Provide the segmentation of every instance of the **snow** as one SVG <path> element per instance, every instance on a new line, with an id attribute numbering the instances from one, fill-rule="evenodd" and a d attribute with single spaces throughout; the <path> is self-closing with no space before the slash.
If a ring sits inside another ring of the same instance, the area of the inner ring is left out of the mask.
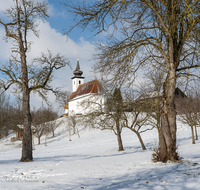
<path id="1" fill-rule="evenodd" d="M 79 126 L 80 139 L 77 134 L 72 136 L 69 142 L 68 130 L 66 130 L 66 123 L 63 123 L 55 132 L 56 136 L 53 138 L 47 138 L 47 146 L 45 146 L 45 138 L 43 137 L 40 145 L 35 144 L 35 150 L 33 151 L 34 161 L 26 163 L 19 162 L 21 155 L 21 141 L 9 142 L 14 135 L 10 135 L 6 138 L 0 140 L 0 190 L 37 190 L 41 189 L 46 190 L 75 190 L 79 189 L 96 190 L 102 190 L 106 189 L 117 190 L 139 189 L 144 190 L 165 190 L 169 189 L 184 190 L 188 190 L 200 189 L 200 142 L 196 140 L 196 144 L 192 144 L 190 128 L 178 122 L 177 142 L 178 148 L 182 162 L 178 163 L 169 162 L 167 163 L 155 163 L 151 161 L 151 156 L 153 152 L 153 148 L 157 145 L 158 137 L 156 129 L 142 133 L 142 137 L 146 146 L 147 150 L 143 151 L 135 134 L 127 129 L 123 130 L 122 135 L 123 143 L 125 151 L 118 152 L 117 138 L 112 131 L 103 131 L 86 128 L 83 126 Z M 33 142 L 37 143 L 36 137 Z M 65 118 L 60 120 L 66 120 Z"/>

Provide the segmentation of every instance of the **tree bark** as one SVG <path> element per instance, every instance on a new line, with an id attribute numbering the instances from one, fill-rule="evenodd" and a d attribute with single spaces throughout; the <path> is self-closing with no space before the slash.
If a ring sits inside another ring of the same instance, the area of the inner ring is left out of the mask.
<path id="1" fill-rule="evenodd" d="M 80 139 L 80 135 L 77 127 L 77 134 Z"/>
<path id="2" fill-rule="evenodd" d="M 38 137 L 38 144 L 40 144 L 40 137 Z"/>
<path id="3" fill-rule="evenodd" d="M 195 144 L 195 139 L 193 126 L 191 126 L 191 130 L 192 138 L 192 144 Z"/>
<path id="4" fill-rule="evenodd" d="M 159 155 L 158 161 L 165 160 L 167 149 L 163 133 L 162 131 L 161 133 L 162 127 L 159 132 L 159 153 L 158 157 Z"/>
<path id="5" fill-rule="evenodd" d="M 159 161 L 165 162 L 168 160 L 174 161 L 178 160 L 177 150 L 176 143 L 176 113 L 174 101 L 175 95 L 175 86 L 176 84 L 175 67 L 173 63 L 169 64 L 171 66 L 167 75 L 164 86 L 163 85 L 164 94 L 161 111 L 161 130 L 159 134 L 160 135 L 159 139 L 161 142 L 160 141 L 159 152 Z"/>
<path id="6" fill-rule="evenodd" d="M 33 160 L 32 153 L 32 140 L 31 123 L 30 104 L 30 97 L 28 83 L 28 72 L 26 58 L 26 49 L 24 46 L 24 44 L 21 30 L 20 15 L 20 11 L 18 7 L 18 2 L 16 1 L 18 17 L 18 27 L 17 29 L 18 33 L 18 37 L 17 42 L 18 40 L 19 49 L 21 64 L 22 78 L 23 100 L 22 106 L 23 110 L 23 133 L 22 152 L 22 156 L 20 161 L 24 162 L 31 161 Z"/>
<path id="7" fill-rule="evenodd" d="M 143 150 L 146 150 L 146 148 L 141 137 L 140 133 L 136 132 L 136 134 L 139 140 Z"/>
<path id="8" fill-rule="evenodd" d="M 127 128 L 134 132 L 137 136 L 139 140 L 143 150 L 146 150 L 146 148 L 143 141 L 139 132 L 133 128 L 127 126 Z"/>
<path id="9" fill-rule="evenodd" d="M 31 123 L 30 106 L 30 102 L 28 89 L 28 85 L 27 68 L 24 66 L 22 66 L 23 74 L 22 78 L 23 82 L 23 135 L 22 152 L 22 156 L 20 161 L 31 161 L 33 160 L 32 153 L 32 140 L 31 127 Z M 25 71 L 26 69 L 26 73 Z"/>
<path id="10" fill-rule="evenodd" d="M 73 126 L 73 135 L 76 134 L 75 126 Z"/>
<path id="11" fill-rule="evenodd" d="M 120 128 L 119 123 L 119 119 L 117 119 L 116 122 L 117 136 L 118 141 L 119 151 L 123 151 L 124 150 L 123 147 L 122 141 Z"/>
<path id="12" fill-rule="evenodd" d="M 198 140 L 197 128 L 195 124 L 195 130 L 196 140 Z"/>

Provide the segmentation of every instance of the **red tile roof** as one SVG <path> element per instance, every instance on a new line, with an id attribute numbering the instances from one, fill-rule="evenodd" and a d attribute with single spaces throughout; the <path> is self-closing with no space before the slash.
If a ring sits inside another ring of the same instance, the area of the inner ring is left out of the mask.
<path id="1" fill-rule="evenodd" d="M 70 99 L 69 97 L 68 101 L 74 98 L 76 94 L 76 92 L 74 92 L 70 95 Z"/>
<path id="2" fill-rule="evenodd" d="M 67 102 L 64 107 L 64 109 L 68 109 L 68 102 Z"/>
<path id="3" fill-rule="evenodd" d="M 81 85 L 80 84 L 76 92 L 72 93 L 68 101 L 69 101 L 79 96 L 93 93 L 98 94 L 102 93 L 104 92 L 103 88 L 99 82 L 99 81 L 95 79 L 95 80 L 85 83 Z"/>

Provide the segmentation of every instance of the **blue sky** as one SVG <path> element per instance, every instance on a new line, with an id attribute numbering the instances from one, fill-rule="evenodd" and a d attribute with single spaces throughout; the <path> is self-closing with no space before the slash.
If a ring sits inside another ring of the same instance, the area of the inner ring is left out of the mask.
<path id="1" fill-rule="evenodd" d="M 74 15 L 73 15 L 67 11 L 66 7 L 63 7 L 59 2 L 63 1 L 52 0 L 48 0 L 49 6 L 49 18 L 43 23 L 41 21 L 38 28 L 40 32 L 40 38 L 35 37 L 32 33 L 28 34 L 28 40 L 33 42 L 30 53 L 28 53 L 28 59 L 29 63 L 35 57 L 40 56 L 41 52 L 47 52 L 47 48 L 55 54 L 60 53 L 68 58 L 73 69 L 72 71 L 68 66 L 64 69 L 60 70 L 55 73 L 55 78 L 56 78 L 53 82 L 53 87 L 63 86 L 63 89 L 71 91 L 71 79 L 73 71 L 76 65 L 77 56 L 79 56 L 81 69 L 85 78 L 85 82 L 89 81 L 95 78 L 91 67 L 94 63 L 94 61 L 90 61 L 92 58 L 92 56 L 95 52 L 94 47 L 91 43 L 95 41 L 95 38 L 89 39 L 93 35 L 88 29 L 82 32 L 80 28 L 76 28 L 67 36 L 63 36 L 63 29 L 68 27 L 74 24 L 73 21 Z M 1 49 L 0 54 L 0 62 L 4 63 L 9 60 L 12 44 L 10 40 L 6 43 L 3 39 L 5 37 L 5 33 L 4 28 L 0 25 L 0 45 Z M 0 8 L 0 17 L 4 22 L 6 18 L 3 16 L 3 11 L 11 6 L 14 0 L 0 0 L 1 7 Z M 36 95 L 31 95 L 31 107 L 39 107 L 42 101 L 41 98 Z M 55 99 L 53 94 L 49 93 L 49 100 L 56 106 L 54 103 Z M 12 96 L 11 90 L 7 92 Z"/>
<path id="2" fill-rule="evenodd" d="M 61 3 L 67 1 L 65 0 L 48 0 L 48 1 L 50 8 L 50 16 L 47 20 L 50 24 L 52 28 L 54 28 L 60 32 L 63 33 L 63 29 L 68 28 L 74 25 L 74 17 L 75 15 L 67 11 L 67 8 L 62 5 Z M 80 41 L 79 40 L 79 38 L 83 36 L 85 39 L 90 40 L 90 38 L 92 34 L 89 30 L 81 31 L 83 30 L 79 28 L 75 28 L 68 36 L 76 42 Z M 89 0 L 86 1 L 89 2 Z"/>

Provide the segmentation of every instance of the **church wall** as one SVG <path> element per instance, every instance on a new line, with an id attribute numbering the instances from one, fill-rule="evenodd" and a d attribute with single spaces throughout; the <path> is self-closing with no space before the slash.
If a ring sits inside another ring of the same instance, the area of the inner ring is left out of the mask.
<path id="1" fill-rule="evenodd" d="M 89 95 L 83 96 L 79 98 L 73 100 L 69 102 L 69 116 L 74 114 L 77 115 L 84 115 L 89 113 L 95 110 L 98 110 L 105 109 L 105 96 L 103 95 L 91 94 Z"/>

